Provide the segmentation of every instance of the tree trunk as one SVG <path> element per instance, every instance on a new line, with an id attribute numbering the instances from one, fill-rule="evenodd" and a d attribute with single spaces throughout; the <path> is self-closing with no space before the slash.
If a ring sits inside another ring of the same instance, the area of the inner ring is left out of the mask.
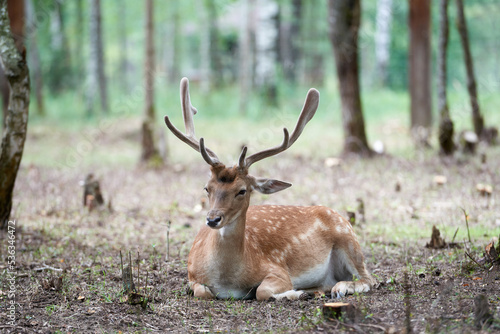
<path id="1" fill-rule="evenodd" d="M 448 41 L 449 29 L 447 9 L 448 7 L 448 0 L 440 0 L 440 13 L 439 11 L 440 21 L 439 39 L 437 63 L 438 91 L 438 106 L 440 119 L 439 130 L 439 138 L 440 150 L 443 155 L 452 155 L 456 147 L 453 141 L 454 130 L 454 126 L 450 116 L 447 100 L 447 61 L 446 57 Z"/>
<path id="2" fill-rule="evenodd" d="M 101 22 L 101 4 L 100 0 L 90 0 L 90 50 L 88 74 L 89 75 L 88 90 L 88 113 L 91 114 L 94 107 L 97 93 L 99 93 L 101 108 L 104 113 L 108 113 L 107 84 L 104 68 L 104 57 Z"/>
<path id="3" fill-rule="evenodd" d="M 378 82 L 383 86 L 387 85 L 388 81 L 388 73 L 387 68 L 389 63 L 390 55 L 391 30 L 392 12 L 392 0 L 378 0 L 377 5 L 376 23 L 375 40 L 376 71 L 378 78 Z"/>
<path id="4" fill-rule="evenodd" d="M 289 57 L 285 57 L 284 66 L 284 70 L 285 78 L 293 83 L 297 83 L 298 71 L 301 55 L 300 38 L 301 32 L 302 11 L 303 5 L 302 0 L 292 0 L 292 15 L 290 27 L 287 39 L 289 46 L 290 44 Z"/>
<path id="5" fill-rule="evenodd" d="M 219 38 L 219 31 L 217 23 L 217 10 L 216 5 L 213 0 L 205 0 L 205 4 L 208 15 L 209 33 L 210 46 L 209 50 L 210 58 L 210 69 L 211 73 L 210 77 L 215 87 L 220 87 L 223 83 L 222 69 L 222 65 L 220 57 Z"/>
<path id="6" fill-rule="evenodd" d="M 24 1 L 20 0 L 8 0 L 7 3 L 8 15 L 10 23 L 12 35 L 16 46 L 20 51 L 24 46 Z M 3 120 L 2 124 L 5 128 L 8 109 L 10 89 L 7 78 L 5 74 L 1 68 L 0 70 L 0 89 L 2 97 L 3 103 Z"/>
<path id="7" fill-rule="evenodd" d="M 335 59 L 341 99 L 344 134 L 344 153 L 353 153 L 365 155 L 371 155 L 372 152 L 369 147 L 367 141 L 361 104 L 358 67 L 358 32 L 360 24 L 361 9 L 360 0 L 329 0 L 329 20 L 330 38 L 333 48 Z"/>
<path id="8" fill-rule="evenodd" d="M 126 1 L 118 0 L 116 4 L 118 8 L 118 14 L 121 19 L 118 22 L 118 28 L 119 36 L 118 36 L 120 48 L 119 65 L 119 72 L 118 79 L 120 83 L 121 89 L 123 93 L 128 93 L 130 89 L 129 87 L 128 62 L 128 48 L 127 33 L 126 24 L 127 20 Z"/>
<path id="9" fill-rule="evenodd" d="M 76 74 L 80 79 L 84 74 L 85 67 L 84 65 L 85 63 L 83 55 L 82 48 L 84 42 L 83 37 L 84 26 L 83 11 L 83 5 L 82 0 L 76 0 L 75 12 L 74 14 L 76 18 L 75 25 L 75 37 L 74 35 L 75 43 L 75 53 L 74 57 L 76 65 Z"/>
<path id="10" fill-rule="evenodd" d="M 174 84 L 179 83 L 181 78 L 180 72 L 182 68 L 181 53 L 181 22 L 179 6 L 179 1 L 171 1 L 171 11 L 172 15 L 169 24 L 169 31 L 166 35 L 166 40 L 165 47 L 167 48 L 165 53 L 166 57 L 166 66 L 168 74 L 168 79 L 170 83 Z"/>
<path id="11" fill-rule="evenodd" d="M 252 88 L 252 74 L 253 64 L 252 59 L 253 49 L 251 44 L 252 26 L 251 18 L 252 19 L 253 4 L 254 0 L 243 0 L 243 6 L 239 37 L 239 71 L 238 75 L 239 81 L 239 89 L 240 93 L 239 110 L 241 114 L 246 114 L 248 107 L 249 99 Z"/>
<path id="12" fill-rule="evenodd" d="M 273 0 L 258 0 L 256 8 L 258 9 L 256 31 L 256 84 L 263 93 L 266 98 L 266 102 L 270 105 L 278 105 L 277 96 L 277 87 L 275 66 L 277 59 L 277 42 L 278 34 L 276 22 L 278 15 L 278 4 Z"/>
<path id="13" fill-rule="evenodd" d="M 11 88 L 11 93 L 5 128 L 2 139 L 0 157 L 0 221 L 3 230 L 7 228 L 12 206 L 12 197 L 16 178 L 23 152 L 24 144 L 26 137 L 28 117 L 30 92 L 29 71 L 26 62 L 25 51 L 21 41 L 16 43 L 12 36 L 7 11 L 7 0 L 0 0 L 0 55 L 5 73 Z M 22 52 L 17 48 L 22 48 Z M 23 19 L 20 23 L 24 23 Z"/>
<path id="14" fill-rule="evenodd" d="M 308 14 L 306 18 L 307 24 L 303 24 L 308 28 L 304 30 L 304 35 L 303 40 L 306 44 L 303 50 L 304 66 L 304 80 L 306 84 L 317 86 L 315 85 L 321 86 L 324 82 L 324 54 L 318 46 L 323 38 L 320 37 L 323 33 L 319 26 L 320 26 L 318 19 L 318 11 L 322 11 L 325 9 L 310 1 L 307 2 L 308 10 L 303 11 Z"/>
<path id="15" fill-rule="evenodd" d="M 477 94 L 477 89 L 473 66 L 472 56 L 471 55 L 467 28 L 462 0 L 456 0 L 457 10 L 457 28 L 461 38 L 467 75 L 467 86 L 469 94 L 472 111 L 472 117 L 474 128 L 474 130 L 479 138 L 483 138 L 484 126 L 484 121 L 480 111 Z"/>
<path id="16" fill-rule="evenodd" d="M 142 126 L 142 148 L 141 161 L 146 162 L 154 158 L 158 157 L 158 151 L 155 146 L 154 135 L 155 114 L 154 101 L 154 85 L 155 63 L 154 34 L 154 7 L 153 0 L 146 0 L 146 46 L 145 69 L 145 105 L 144 118 Z"/>
<path id="17" fill-rule="evenodd" d="M 430 29 L 431 19 L 431 0 L 409 0 L 409 16 L 410 36 L 409 59 L 409 69 L 410 73 L 409 82 L 411 105 L 411 126 L 412 130 L 423 142 L 427 142 L 428 130 L 432 126 L 431 91 L 431 33 Z"/>
<path id="18" fill-rule="evenodd" d="M 66 38 L 63 11 L 63 0 L 54 0 L 54 7 L 50 14 L 50 28 L 51 46 L 50 71 L 51 75 L 47 77 L 47 82 L 52 92 L 60 92 L 66 88 L 71 84 L 71 63 L 67 37 Z"/>
<path id="19" fill-rule="evenodd" d="M 35 91 L 35 95 L 37 107 L 37 111 L 39 115 L 43 116 L 45 113 L 42 89 L 43 89 L 43 82 L 41 68 L 40 56 L 38 51 L 37 34 L 37 25 L 34 5 L 33 0 L 26 0 L 26 10 L 27 34 L 28 50 L 29 64 L 32 71 L 32 75 L 34 80 L 33 84 Z"/>

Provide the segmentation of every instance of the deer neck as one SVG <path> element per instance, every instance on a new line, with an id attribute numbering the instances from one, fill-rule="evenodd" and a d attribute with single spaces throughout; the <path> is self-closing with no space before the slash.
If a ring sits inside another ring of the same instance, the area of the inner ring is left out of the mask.
<path id="1" fill-rule="evenodd" d="M 214 231 L 216 234 L 216 246 L 218 249 L 219 254 L 228 256 L 228 258 L 233 258 L 239 255 L 243 256 L 244 251 L 245 247 L 245 236 L 246 214 L 246 209 L 241 211 L 239 215 L 233 218 L 231 222 L 220 229 Z"/>

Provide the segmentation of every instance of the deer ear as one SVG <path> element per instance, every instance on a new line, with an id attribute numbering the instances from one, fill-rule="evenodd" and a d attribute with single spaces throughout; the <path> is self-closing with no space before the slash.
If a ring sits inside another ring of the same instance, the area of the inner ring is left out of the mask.
<path id="1" fill-rule="evenodd" d="M 255 179 L 254 186 L 253 184 L 254 189 L 264 194 L 270 194 L 283 190 L 293 185 L 290 183 L 278 180 L 261 178 L 259 179 Z"/>

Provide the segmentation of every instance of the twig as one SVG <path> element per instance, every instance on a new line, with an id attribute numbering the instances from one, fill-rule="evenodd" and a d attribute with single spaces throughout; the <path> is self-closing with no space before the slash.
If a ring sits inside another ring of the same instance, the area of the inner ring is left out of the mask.
<path id="1" fill-rule="evenodd" d="M 465 218 L 465 219 L 467 230 L 468 235 L 469 243 L 471 243 L 471 239 L 469 227 L 468 220 L 468 216 L 466 211 L 464 210 L 466 209 L 461 208 L 462 212 L 463 211 Z"/>
<path id="2" fill-rule="evenodd" d="M 61 271 L 64 269 L 56 268 L 46 265 L 42 266 L 44 267 L 36 268 L 34 268 L 33 271 L 39 271 L 48 270 Z"/>
<path id="3" fill-rule="evenodd" d="M 167 252 L 166 261 L 168 262 L 170 259 L 170 242 L 169 235 L 171 224 L 171 220 L 168 220 L 167 225 Z"/>
<path id="4" fill-rule="evenodd" d="M 453 245 L 456 236 L 459 229 L 459 227 L 457 227 L 457 228 L 452 239 L 452 242 L 451 242 Z"/>
<path id="5" fill-rule="evenodd" d="M 465 249 L 464 252 L 474 263 L 475 263 L 480 267 L 484 267 L 476 261 Z"/>

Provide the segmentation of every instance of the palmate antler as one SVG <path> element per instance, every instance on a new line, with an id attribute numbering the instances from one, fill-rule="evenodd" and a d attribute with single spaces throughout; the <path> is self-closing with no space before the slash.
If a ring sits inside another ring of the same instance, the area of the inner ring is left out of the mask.
<path id="1" fill-rule="evenodd" d="M 247 147 L 244 147 L 239 158 L 239 168 L 248 169 L 253 163 L 278 154 L 286 150 L 298 139 L 306 125 L 313 117 L 319 104 L 319 93 L 316 89 L 312 88 L 308 92 L 304 105 L 296 125 L 291 135 L 286 128 L 283 129 L 284 135 L 283 142 L 278 146 L 260 151 L 246 158 Z M 168 128 L 181 140 L 200 153 L 206 162 L 214 167 L 222 164 L 215 153 L 205 146 L 203 138 L 196 139 L 193 120 L 193 116 L 197 113 L 197 109 L 191 105 L 189 93 L 189 83 L 187 78 L 182 78 L 180 86 L 181 103 L 186 132 L 185 135 L 173 125 L 167 116 L 165 116 L 165 122 Z"/>

